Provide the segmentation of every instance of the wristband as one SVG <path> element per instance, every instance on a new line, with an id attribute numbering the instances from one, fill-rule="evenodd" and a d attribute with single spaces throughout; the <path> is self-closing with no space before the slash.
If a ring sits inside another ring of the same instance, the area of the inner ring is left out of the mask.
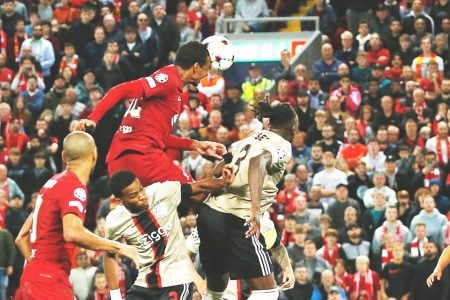
<path id="1" fill-rule="evenodd" d="M 120 288 L 117 289 L 111 290 L 110 291 L 110 299 L 113 300 L 122 300 L 122 298 Z"/>

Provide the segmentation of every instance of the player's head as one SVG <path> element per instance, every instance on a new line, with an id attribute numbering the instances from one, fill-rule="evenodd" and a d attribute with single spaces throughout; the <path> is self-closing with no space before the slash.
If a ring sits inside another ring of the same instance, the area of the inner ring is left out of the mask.
<path id="1" fill-rule="evenodd" d="M 206 76 L 210 68 L 211 64 L 210 56 L 206 46 L 199 42 L 195 41 L 191 41 L 183 45 L 178 49 L 175 62 L 175 65 L 181 68 L 180 76 L 182 80 L 186 83 L 191 83 L 198 84 L 202 78 Z"/>
<path id="2" fill-rule="evenodd" d="M 258 102 L 257 108 L 255 108 L 257 117 L 262 118 L 268 118 L 271 130 L 277 132 L 283 136 L 286 140 L 292 141 L 294 134 L 298 129 L 298 119 L 297 115 L 293 109 L 289 104 L 285 103 L 280 103 L 275 105 L 271 105 L 265 101 Z"/>
<path id="3" fill-rule="evenodd" d="M 63 144 L 63 149 L 62 156 L 63 160 L 68 166 L 72 165 L 77 164 L 90 168 L 90 172 L 92 172 L 95 166 L 97 158 L 97 150 L 94 139 L 90 134 L 80 131 L 74 131 L 65 137 Z"/>
<path id="4" fill-rule="evenodd" d="M 122 170 L 113 174 L 109 180 L 109 187 L 112 193 L 117 199 L 121 203 L 128 209 L 133 212 L 145 210 L 148 206 L 148 201 L 143 187 L 141 183 L 137 177 L 131 172 L 127 170 Z"/>

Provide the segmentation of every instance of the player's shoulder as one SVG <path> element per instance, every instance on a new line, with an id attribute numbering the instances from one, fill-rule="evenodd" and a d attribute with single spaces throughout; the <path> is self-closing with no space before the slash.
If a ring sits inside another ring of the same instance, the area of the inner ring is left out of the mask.
<path id="1" fill-rule="evenodd" d="M 105 220 L 105 227 L 110 230 L 117 227 L 121 225 L 122 222 L 130 218 L 130 213 L 127 212 L 125 207 L 123 205 L 119 205 L 110 211 Z"/>
<path id="2" fill-rule="evenodd" d="M 173 202 L 173 201 L 178 202 L 176 195 L 181 194 L 181 183 L 177 181 L 166 181 L 162 182 L 155 183 L 145 187 L 144 190 L 146 194 L 149 201 L 155 204 L 162 202 L 168 201 Z"/>
<path id="3" fill-rule="evenodd" d="M 75 197 L 81 200 L 86 200 L 87 196 L 87 191 L 86 187 L 79 179 L 74 173 L 65 171 L 66 172 L 59 173 L 50 178 L 42 187 L 47 190 L 52 190 L 60 192 L 73 192 Z"/>
<path id="4" fill-rule="evenodd" d="M 147 81 L 150 87 L 152 88 L 157 86 L 158 85 L 162 85 L 171 86 L 181 84 L 181 81 L 179 76 L 178 71 L 175 65 L 169 65 L 164 67 L 163 67 L 150 75 L 146 77 L 144 77 Z"/>

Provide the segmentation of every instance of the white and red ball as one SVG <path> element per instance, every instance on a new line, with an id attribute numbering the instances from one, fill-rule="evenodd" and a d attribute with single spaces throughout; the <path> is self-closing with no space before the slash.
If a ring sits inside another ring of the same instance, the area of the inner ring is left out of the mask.
<path id="1" fill-rule="evenodd" d="M 227 38 L 223 36 L 218 35 L 214 35 L 207 38 L 202 42 L 207 48 L 210 54 L 211 60 L 211 67 L 216 70 L 224 71 L 231 67 L 233 63 L 235 56 L 235 51 L 232 42 Z"/>

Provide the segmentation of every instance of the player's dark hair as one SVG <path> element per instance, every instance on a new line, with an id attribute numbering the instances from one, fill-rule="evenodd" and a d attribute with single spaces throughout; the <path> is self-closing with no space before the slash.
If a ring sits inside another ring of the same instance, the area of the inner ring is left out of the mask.
<path id="1" fill-rule="evenodd" d="M 286 103 L 282 103 L 275 105 L 271 106 L 268 102 L 264 101 L 260 101 L 255 108 L 256 116 L 260 118 L 269 118 L 270 124 L 273 128 L 281 128 L 291 126 L 294 122 L 296 117 L 296 113 L 290 105 Z"/>
<path id="2" fill-rule="evenodd" d="M 201 66 L 205 66 L 208 56 L 209 58 L 209 53 L 206 46 L 197 41 L 191 41 L 181 46 L 178 51 L 176 57 L 175 64 L 183 69 L 188 69 L 197 63 Z"/>
<path id="3" fill-rule="evenodd" d="M 113 174 L 110 178 L 108 182 L 108 186 L 111 192 L 115 197 L 120 198 L 122 195 L 122 191 L 131 184 L 133 183 L 133 182 L 136 178 L 135 174 L 130 171 L 126 170 L 122 170 Z"/>

